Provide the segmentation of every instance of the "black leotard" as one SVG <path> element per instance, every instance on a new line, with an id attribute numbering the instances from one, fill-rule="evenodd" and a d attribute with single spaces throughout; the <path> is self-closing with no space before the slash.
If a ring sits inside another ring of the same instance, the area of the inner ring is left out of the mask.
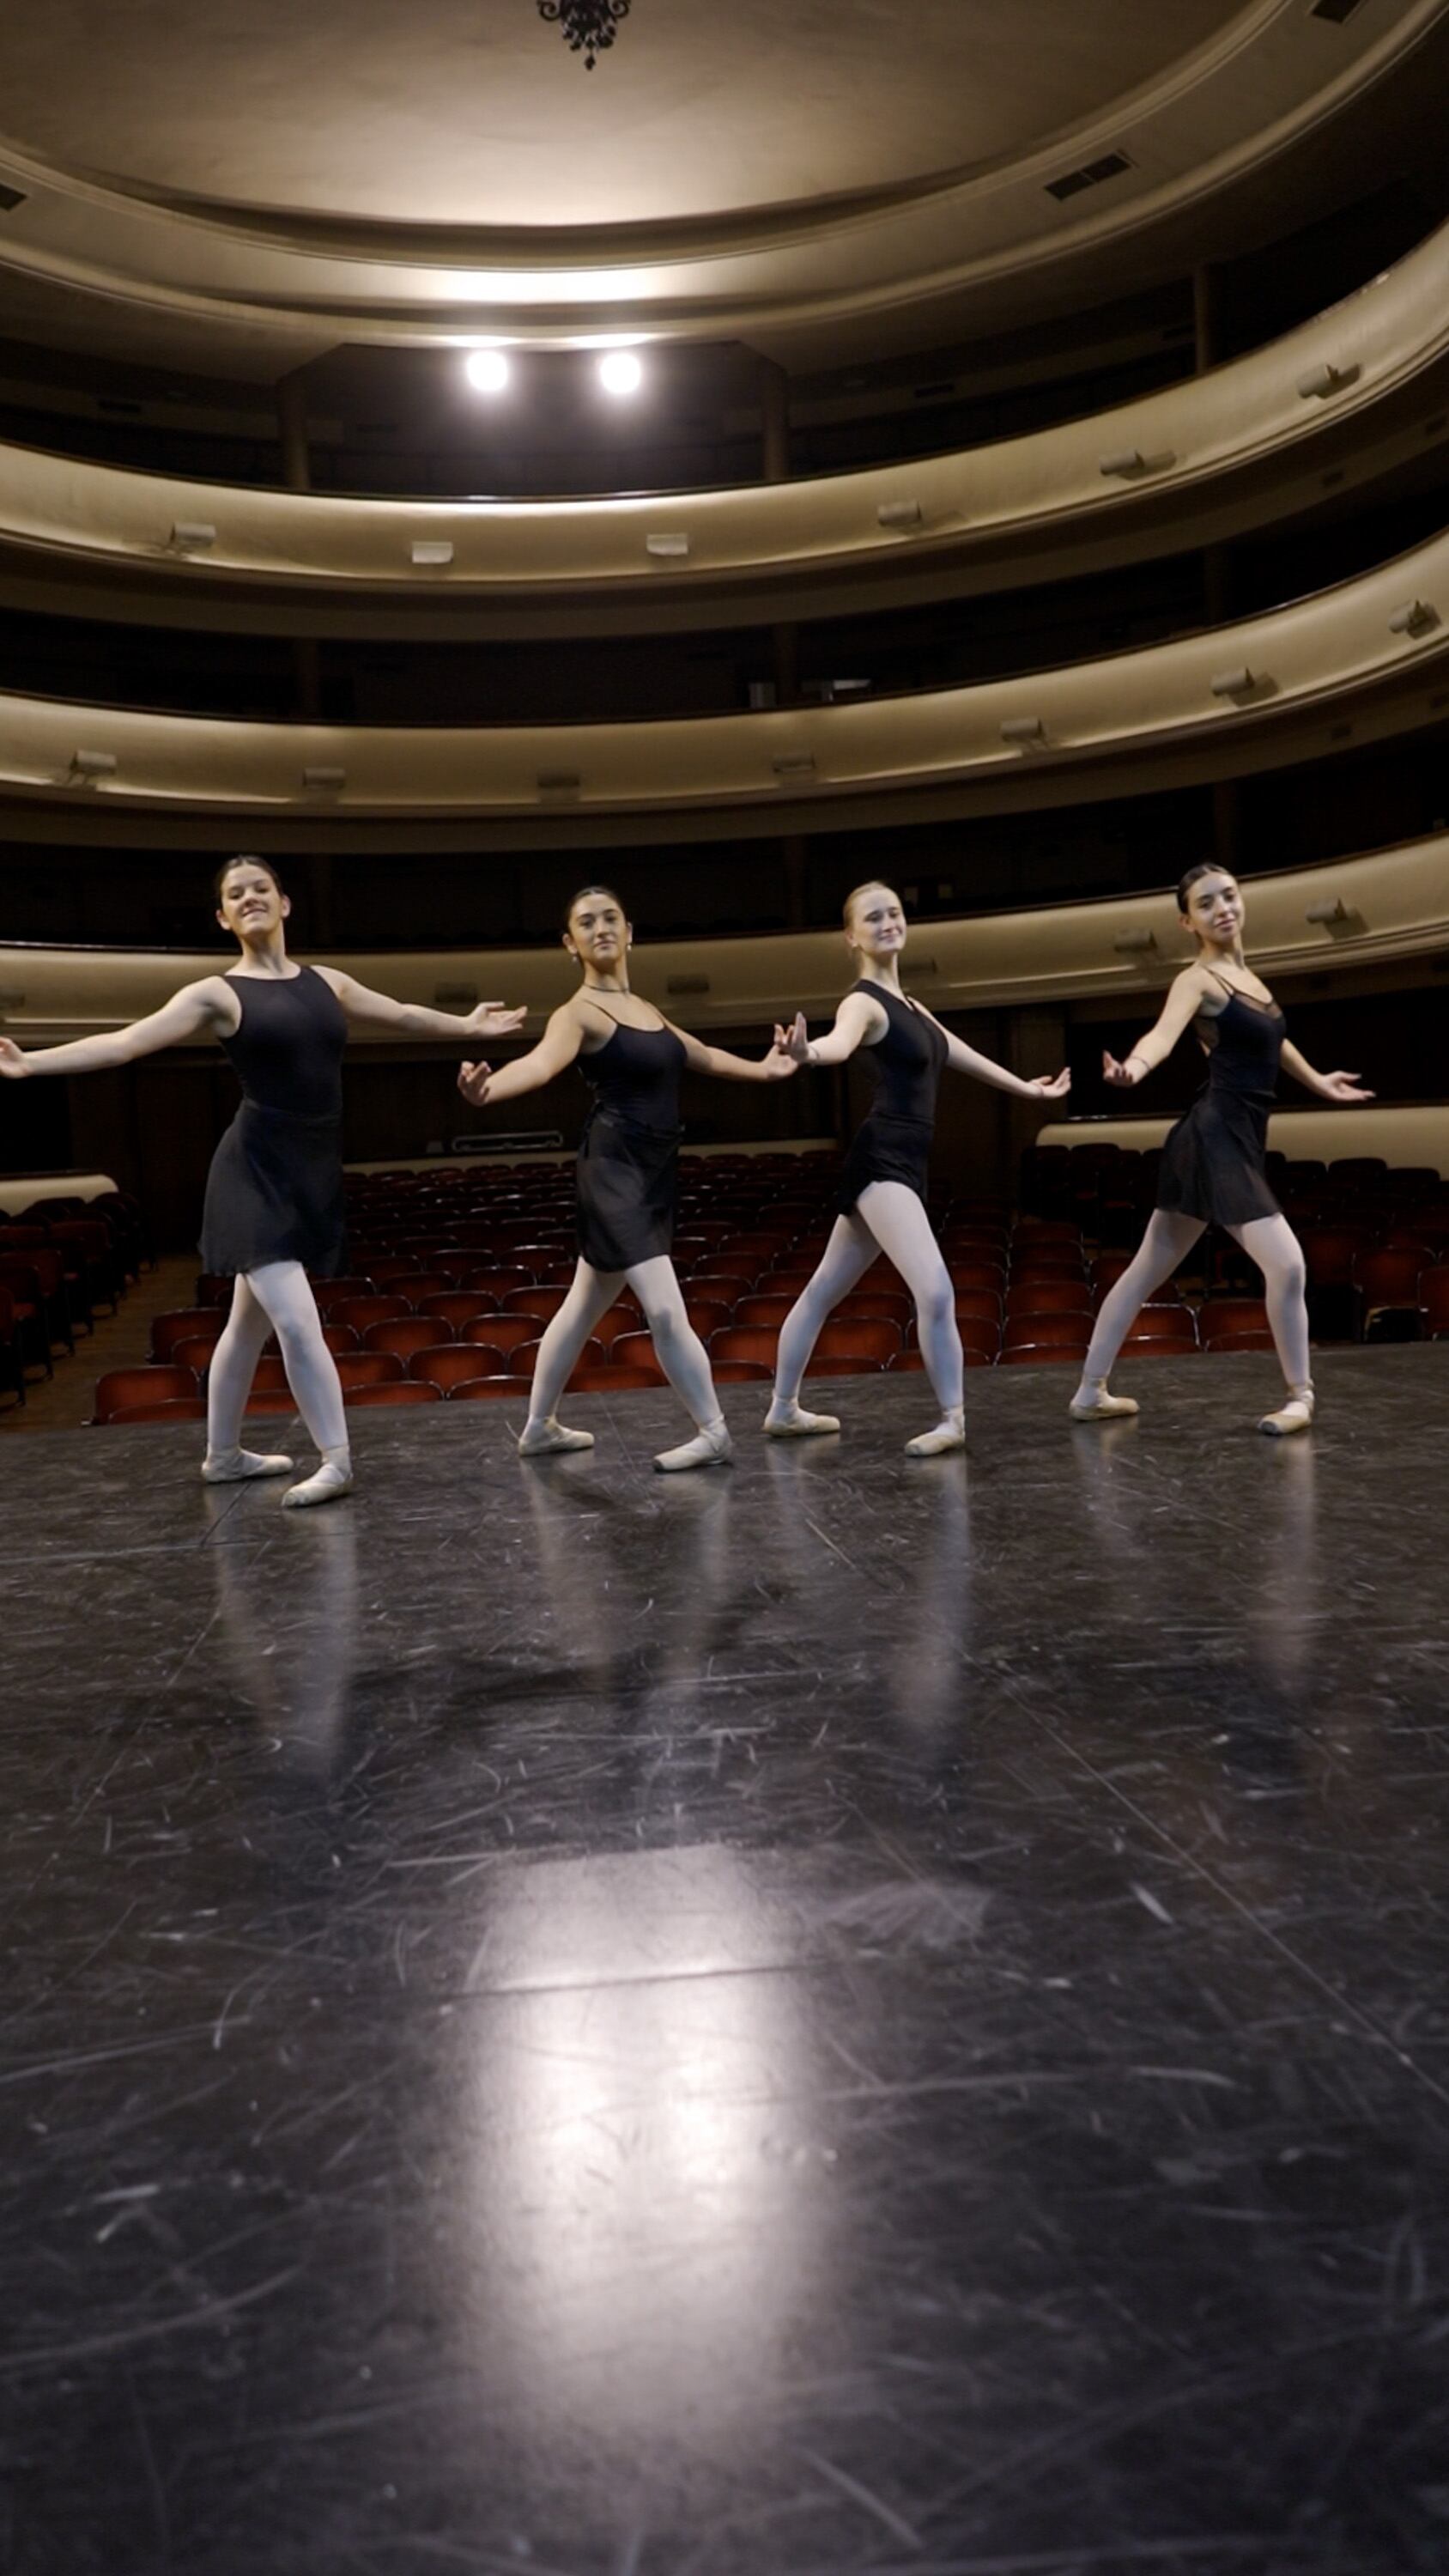
<path id="1" fill-rule="evenodd" d="M 852 989 L 881 1004 L 888 1024 L 881 1041 L 861 1051 L 876 1076 L 872 1104 L 847 1151 L 836 1206 L 840 1214 L 850 1214 L 868 1183 L 886 1180 L 902 1183 L 924 1199 L 939 1079 L 947 1060 L 947 1039 L 930 1016 L 867 977 Z"/>
<path id="2" fill-rule="evenodd" d="M 1281 1212 L 1264 1175 L 1268 1119 L 1273 1108 L 1285 1023 L 1278 1005 L 1258 1003 L 1216 975 L 1229 997 L 1222 1011 L 1206 1021 L 1208 1064 L 1206 1087 L 1165 1139 L 1156 1202 L 1159 1208 L 1227 1226 L 1239 1226 Z"/>
<path id="3" fill-rule="evenodd" d="M 297 1260 L 316 1276 L 337 1275 L 344 1267 L 345 1222 L 341 1154 L 341 1059 L 347 1036 L 346 1015 L 326 979 L 305 965 L 289 978 L 229 976 L 242 1013 L 238 1030 L 221 1042 L 243 1086 L 243 1103 L 217 1148 L 208 1174 L 200 1249 L 204 1269 L 215 1274 L 245 1273 L 282 1260 Z"/>
<path id="4" fill-rule="evenodd" d="M 595 1096 L 585 1123 L 577 1162 L 577 1217 L 581 1258 L 600 1271 L 617 1272 L 670 1253 L 676 1210 L 680 1083 L 686 1059 L 683 1042 L 671 1028 L 639 1029 L 616 1019 L 612 1035 L 598 1052 L 580 1059 L 581 1069 Z M 591 993 L 588 998 L 610 1018 L 616 1016 Z"/>

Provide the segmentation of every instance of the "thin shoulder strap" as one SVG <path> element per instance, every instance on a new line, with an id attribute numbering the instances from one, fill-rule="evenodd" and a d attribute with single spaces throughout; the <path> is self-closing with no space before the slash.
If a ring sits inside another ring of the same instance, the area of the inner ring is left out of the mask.
<path id="1" fill-rule="evenodd" d="M 579 996 L 592 1007 L 597 1008 L 617 1026 L 627 1026 L 591 993 L 584 989 Z"/>
<path id="2" fill-rule="evenodd" d="M 1231 998 L 1238 991 L 1219 971 L 1205 964 L 1203 970 L 1213 977 L 1221 984 Z"/>

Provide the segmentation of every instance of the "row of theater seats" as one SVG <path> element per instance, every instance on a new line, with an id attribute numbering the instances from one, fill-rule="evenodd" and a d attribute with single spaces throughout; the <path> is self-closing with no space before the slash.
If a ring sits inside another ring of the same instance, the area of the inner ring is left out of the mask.
<path id="1" fill-rule="evenodd" d="M 349 1404 L 521 1395 L 544 1328 L 563 1301 L 576 1264 L 570 1176 L 565 1166 L 527 1164 L 475 1173 L 464 1170 L 373 1176 L 351 1189 L 353 1271 L 315 1284 Z M 780 1324 L 815 1267 L 832 1219 L 836 1166 L 823 1157 L 684 1158 L 675 1258 L 689 1313 L 721 1382 L 770 1377 Z M 1089 1241 L 1077 1219 L 1013 1213 L 1003 1198 L 934 1196 L 932 1213 L 945 1254 L 968 1366 L 1079 1361 L 1098 1303 L 1130 1258 Z M 1319 1310 L 1342 1291 L 1353 1302 L 1354 1328 L 1375 1337 L 1400 1329 L 1449 1334 L 1449 1200 L 1423 1194 L 1418 1225 L 1386 1217 L 1379 1247 L 1369 1226 L 1306 1228 L 1311 1298 Z M 1225 1237 L 1210 1242 L 1196 1285 L 1168 1282 L 1134 1322 L 1127 1357 L 1273 1348 L 1261 1297 L 1236 1289 L 1236 1247 Z M 97 1391 L 96 1420 L 156 1419 L 155 1408 L 199 1414 L 209 1354 L 223 1326 L 229 1281 L 201 1278 L 195 1306 L 155 1320 L 151 1370 L 113 1373 Z M 816 1344 L 813 1371 L 831 1376 L 921 1368 L 911 1300 L 895 1272 L 880 1260 L 836 1310 Z M 637 1303 L 627 1290 L 589 1342 L 572 1384 L 585 1390 L 656 1385 L 663 1379 Z M 257 1375 L 253 1411 L 291 1410 L 278 1356 L 268 1352 Z"/>
<path id="2" fill-rule="evenodd" d="M 28 1369 L 39 1368 L 52 1377 L 56 1352 L 74 1357 L 76 1330 L 91 1331 L 98 1310 L 114 1313 L 130 1282 L 138 1278 L 142 1263 L 153 1258 L 140 1201 L 113 1191 L 91 1199 L 56 1197 L 39 1200 L 12 1218 L 0 1218 L 0 1376 L 23 1406 Z"/>

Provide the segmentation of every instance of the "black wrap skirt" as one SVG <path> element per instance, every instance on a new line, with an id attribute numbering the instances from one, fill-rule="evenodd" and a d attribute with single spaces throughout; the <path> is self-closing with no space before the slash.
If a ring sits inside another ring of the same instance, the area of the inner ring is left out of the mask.
<path id="1" fill-rule="evenodd" d="M 605 1106 L 590 1115 L 580 1145 L 576 1171 L 578 1244 L 582 1259 L 600 1272 L 620 1272 L 671 1252 L 676 1218 L 678 1154 L 682 1128 L 654 1129 L 627 1120 Z"/>
<path id="2" fill-rule="evenodd" d="M 869 1111 L 847 1149 L 836 1204 L 837 1214 L 852 1214 L 862 1191 L 873 1181 L 897 1181 L 925 1200 L 933 1126 L 928 1122 Z"/>
<path id="3" fill-rule="evenodd" d="M 298 1261 L 315 1277 L 337 1276 L 345 1270 L 345 1219 L 340 1124 L 335 1118 L 307 1119 L 245 1102 L 219 1143 L 208 1174 L 200 1247 L 203 1269 L 215 1275 L 246 1273 L 275 1262 Z"/>
<path id="4" fill-rule="evenodd" d="M 1156 1199 L 1157 1208 L 1225 1226 L 1238 1226 L 1282 1213 L 1265 1175 L 1269 1111 L 1272 1105 L 1217 1086 L 1205 1092 L 1171 1130 L 1164 1143 Z"/>

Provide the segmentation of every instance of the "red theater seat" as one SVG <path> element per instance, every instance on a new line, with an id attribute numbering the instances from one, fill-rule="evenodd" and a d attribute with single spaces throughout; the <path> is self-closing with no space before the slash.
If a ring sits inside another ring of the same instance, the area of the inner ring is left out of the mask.
<path id="1" fill-rule="evenodd" d="M 117 1411 L 168 1402 L 195 1400 L 199 1392 L 193 1371 L 174 1364 L 127 1366 L 105 1373 L 96 1385 L 92 1420 L 98 1424 L 107 1422 Z"/>

